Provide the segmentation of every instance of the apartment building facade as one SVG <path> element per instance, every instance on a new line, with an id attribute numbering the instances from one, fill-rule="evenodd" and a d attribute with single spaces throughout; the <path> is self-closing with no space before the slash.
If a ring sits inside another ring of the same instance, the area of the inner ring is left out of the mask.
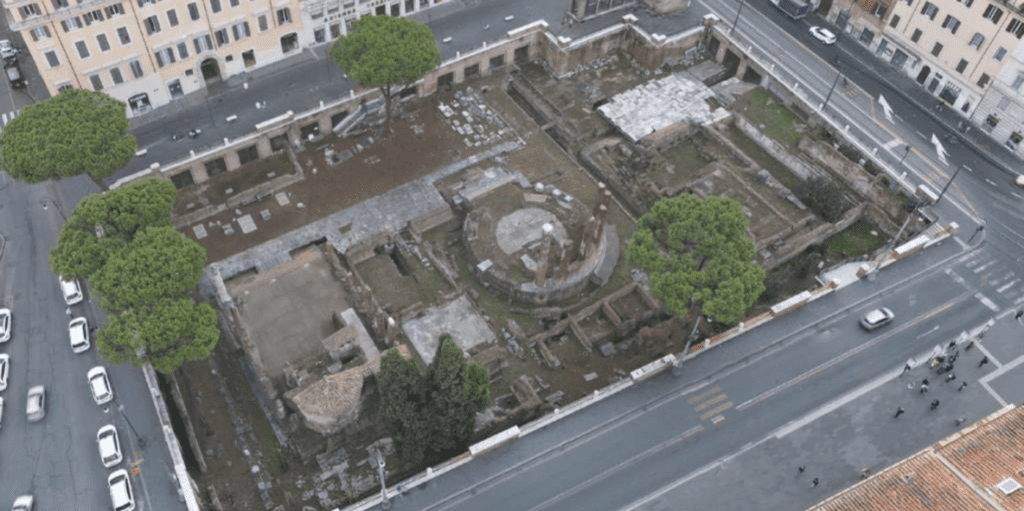
<path id="1" fill-rule="evenodd" d="M 63 88 L 98 90 L 126 103 L 129 118 L 142 115 L 217 81 L 279 61 L 307 48 L 327 43 L 347 33 L 353 21 L 364 15 L 384 15 L 403 16 L 441 3 L 447 0 L 4 0 L 8 22 L 12 30 L 20 32 L 50 94 L 55 95 Z"/>
<path id="2" fill-rule="evenodd" d="M 1024 81 L 1024 4 L 1008 0 L 895 0 L 890 4 L 883 0 L 864 0 L 850 3 L 846 11 L 834 8 L 830 17 L 861 43 L 873 50 L 877 57 L 910 76 L 924 89 L 936 96 L 936 102 L 958 110 L 969 123 L 989 133 L 993 139 L 1022 154 L 1021 142 L 1024 138 L 1024 97 L 1020 94 Z"/>

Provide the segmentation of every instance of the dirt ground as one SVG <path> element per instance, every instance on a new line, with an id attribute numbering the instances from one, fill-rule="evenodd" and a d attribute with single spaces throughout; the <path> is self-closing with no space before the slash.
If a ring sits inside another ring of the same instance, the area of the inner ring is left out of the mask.
<path id="1" fill-rule="evenodd" d="M 331 146 L 338 154 L 357 143 L 363 136 L 340 139 L 332 133 L 294 156 L 306 175 L 304 179 L 284 189 L 288 196 L 289 204 L 281 207 L 273 197 L 205 219 L 208 236 L 197 241 L 207 248 L 209 261 L 213 262 L 242 251 L 425 175 L 471 154 L 458 136 L 440 121 L 435 98 L 425 98 L 404 105 L 410 120 L 395 119 L 393 133 L 389 138 L 378 141 L 346 161 L 334 166 L 327 164 L 323 149 Z M 244 235 L 236 222 L 233 235 L 225 235 L 219 225 L 228 224 L 244 214 L 251 214 L 258 227 L 256 231 Z M 219 181 L 238 180 L 238 170 L 213 177 L 207 184 L 210 191 L 226 188 Z M 197 239 L 190 226 L 181 230 L 187 237 Z M 271 218 L 265 222 L 260 216 L 262 210 L 270 210 Z M 216 202 L 223 199 L 214 196 L 207 199 Z M 181 203 L 197 202 L 197 197 Z M 277 171 L 279 177 L 286 169 Z"/>

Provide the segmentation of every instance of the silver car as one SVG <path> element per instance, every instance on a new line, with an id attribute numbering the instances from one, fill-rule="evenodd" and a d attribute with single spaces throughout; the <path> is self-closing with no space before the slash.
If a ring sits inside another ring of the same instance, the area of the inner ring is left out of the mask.
<path id="1" fill-rule="evenodd" d="M 43 385 L 39 385 L 31 388 L 28 392 L 28 396 L 26 409 L 28 422 L 37 422 L 41 420 L 45 417 L 45 389 Z"/>
<path id="2" fill-rule="evenodd" d="M 893 313 L 889 308 L 882 307 L 868 312 L 860 321 L 861 327 L 868 331 L 871 331 L 889 324 L 895 318 Z"/>

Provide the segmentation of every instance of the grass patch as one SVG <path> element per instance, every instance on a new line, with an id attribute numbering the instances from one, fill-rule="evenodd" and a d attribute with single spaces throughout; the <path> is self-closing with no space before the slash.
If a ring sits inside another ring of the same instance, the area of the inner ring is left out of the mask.
<path id="1" fill-rule="evenodd" d="M 254 427 L 253 430 L 256 436 L 259 445 L 260 451 L 265 457 L 267 467 L 271 472 L 273 477 L 279 477 L 288 470 L 288 466 L 280 444 L 277 439 L 268 421 L 262 411 L 256 403 L 252 403 L 249 415 Z"/>
<path id="2" fill-rule="evenodd" d="M 863 221 L 858 221 L 847 229 L 829 238 L 825 243 L 828 258 L 836 257 L 840 258 L 853 257 L 873 252 L 884 244 L 884 239 L 880 236 L 871 235 L 873 229 L 871 225 Z"/>
<path id="3" fill-rule="evenodd" d="M 792 191 L 799 185 L 802 181 L 784 165 L 764 150 L 753 140 L 748 137 L 741 131 L 733 126 L 731 126 L 728 131 L 729 138 L 748 156 L 752 159 L 760 166 L 767 170 L 772 176 Z"/>
<path id="4" fill-rule="evenodd" d="M 766 90 L 758 88 L 751 91 L 746 97 L 746 104 L 741 110 L 751 123 L 757 126 L 768 136 L 794 149 L 798 147 L 798 143 L 803 134 L 796 130 L 797 119 L 794 114 Z"/>
<path id="5" fill-rule="evenodd" d="M 667 161 L 674 166 L 676 172 L 691 170 L 697 170 L 707 165 L 711 161 L 704 157 L 697 145 L 690 140 L 683 140 L 659 152 Z"/>

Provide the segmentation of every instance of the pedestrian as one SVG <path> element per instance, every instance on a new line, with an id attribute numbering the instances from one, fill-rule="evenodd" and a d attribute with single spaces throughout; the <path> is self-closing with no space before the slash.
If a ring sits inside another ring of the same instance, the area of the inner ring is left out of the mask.
<path id="1" fill-rule="evenodd" d="M 894 416 L 894 418 L 898 418 L 899 416 L 905 412 L 904 408 L 899 406 Z"/>
<path id="2" fill-rule="evenodd" d="M 927 386 L 929 383 L 929 381 L 926 377 L 924 380 L 923 378 L 922 385 L 923 385 Z"/>
<path id="3" fill-rule="evenodd" d="M 974 345 L 974 340 L 971 340 L 965 347 L 965 351 L 969 351 Z"/>
<path id="4" fill-rule="evenodd" d="M 937 399 L 931 403 L 930 407 L 933 411 L 937 409 L 940 403 L 941 402 Z"/>
<path id="5" fill-rule="evenodd" d="M 1023 315 L 1024 317 L 1024 310 L 1018 310 L 1015 315 L 1015 320 L 1020 321 L 1022 317 Z"/>
<path id="6" fill-rule="evenodd" d="M 955 422 L 956 425 L 959 426 L 966 421 L 966 417 L 963 415 L 962 415 L 958 417 Z"/>
<path id="7" fill-rule="evenodd" d="M 956 346 L 956 342 L 955 340 L 951 340 L 948 346 L 948 349 L 952 349 Z"/>
<path id="8" fill-rule="evenodd" d="M 869 478 L 872 472 L 870 468 L 864 468 L 862 469 L 861 474 L 861 479 L 864 479 Z"/>
<path id="9" fill-rule="evenodd" d="M 799 473 L 803 473 L 805 470 L 805 466 L 802 465 L 798 467 L 798 471 Z"/>
<path id="10" fill-rule="evenodd" d="M 928 392 L 928 388 L 929 388 L 927 384 L 922 384 L 919 390 L 920 395 L 921 394 L 925 394 Z"/>
<path id="11" fill-rule="evenodd" d="M 951 381 L 955 380 L 956 377 L 955 374 L 951 373 L 946 377 L 946 380 L 945 380 L 947 383 Z"/>
<path id="12" fill-rule="evenodd" d="M 901 376 L 907 372 L 911 371 L 912 368 L 909 362 L 904 366 L 904 367 L 902 372 L 900 376 Z"/>
<path id="13" fill-rule="evenodd" d="M 819 480 L 818 478 L 814 478 L 812 481 L 812 485 L 811 486 L 812 488 L 818 486 L 819 482 Z"/>
<path id="14" fill-rule="evenodd" d="M 968 386 L 968 383 L 965 381 L 961 383 L 957 390 L 959 392 L 961 391 Z"/>
<path id="15" fill-rule="evenodd" d="M 978 367 L 980 368 L 981 367 L 989 362 L 989 360 L 987 356 L 984 356 L 981 360 Z"/>

